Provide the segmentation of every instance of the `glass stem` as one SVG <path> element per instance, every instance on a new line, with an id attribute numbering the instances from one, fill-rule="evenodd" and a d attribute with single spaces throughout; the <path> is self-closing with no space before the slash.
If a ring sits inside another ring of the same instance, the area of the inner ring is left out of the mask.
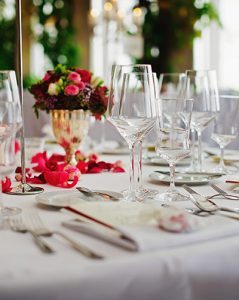
<path id="1" fill-rule="evenodd" d="M 133 195 L 135 191 L 134 192 L 135 188 L 135 167 L 134 154 L 135 146 L 134 144 L 129 146 L 130 152 L 130 180 L 129 191 L 130 195 Z"/>
<path id="2" fill-rule="evenodd" d="M 220 170 L 225 171 L 224 156 L 224 147 L 222 146 L 220 146 L 220 161 L 219 166 Z"/>
<path id="3" fill-rule="evenodd" d="M 138 176 L 137 181 L 138 185 L 137 189 L 140 190 L 142 189 L 142 141 L 141 139 L 138 143 Z"/>
<path id="4" fill-rule="evenodd" d="M 170 163 L 169 165 L 170 169 L 170 184 L 169 191 L 171 192 L 175 191 L 175 184 L 174 180 L 175 176 L 175 164 Z"/>
<path id="5" fill-rule="evenodd" d="M 197 130 L 198 138 L 198 169 L 201 173 L 202 169 L 202 137 L 201 130 Z"/>
<path id="6" fill-rule="evenodd" d="M 190 168 L 191 170 L 195 170 L 196 164 L 196 158 L 195 147 L 195 143 L 196 137 L 195 130 L 193 127 L 191 130 L 191 146 L 192 144 L 191 149 L 191 164 Z"/>

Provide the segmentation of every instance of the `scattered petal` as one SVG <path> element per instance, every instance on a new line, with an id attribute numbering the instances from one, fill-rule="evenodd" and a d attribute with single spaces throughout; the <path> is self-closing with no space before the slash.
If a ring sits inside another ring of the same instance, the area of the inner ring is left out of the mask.
<path id="1" fill-rule="evenodd" d="M 114 167 L 114 169 L 113 167 L 111 171 L 114 173 L 118 173 L 125 172 L 125 170 L 121 167 Z"/>
<path id="2" fill-rule="evenodd" d="M 94 167 L 87 171 L 89 172 L 86 173 L 101 173 L 102 171 L 102 169 L 96 166 Z"/>
<path id="3" fill-rule="evenodd" d="M 11 185 L 11 181 L 9 177 L 5 177 L 5 182 L 3 179 L 2 182 L 2 192 L 5 193 L 10 192 L 12 188 Z"/>

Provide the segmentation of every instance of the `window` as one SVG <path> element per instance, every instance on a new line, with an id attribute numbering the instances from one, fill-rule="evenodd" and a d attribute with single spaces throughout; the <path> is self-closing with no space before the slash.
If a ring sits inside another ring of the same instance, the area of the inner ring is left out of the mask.
<path id="1" fill-rule="evenodd" d="M 205 30 L 201 39 L 197 39 L 194 44 L 194 69 L 216 69 L 218 76 L 219 88 L 222 90 L 234 90 L 239 91 L 239 17 L 238 19 L 239 4 L 239 0 L 216 0 L 215 3 L 217 7 L 222 24 L 222 29 L 213 23 L 210 28 Z"/>

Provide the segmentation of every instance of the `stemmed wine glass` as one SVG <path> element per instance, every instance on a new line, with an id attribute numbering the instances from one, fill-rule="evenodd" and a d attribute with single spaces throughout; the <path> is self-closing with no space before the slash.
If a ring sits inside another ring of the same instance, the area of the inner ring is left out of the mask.
<path id="1" fill-rule="evenodd" d="M 157 88 L 158 82 L 156 75 L 152 73 L 151 65 L 145 64 L 134 64 L 130 65 L 113 65 L 112 68 L 111 77 L 110 90 L 110 94 L 109 98 L 113 101 L 118 102 L 120 97 L 122 86 L 123 81 L 123 77 L 125 73 L 139 73 L 152 74 L 155 86 L 155 93 L 159 92 Z M 136 144 L 136 148 L 134 152 L 135 158 L 137 158 L 137 176 L 135 184 L 135 188 L 137 193 L 137 197 L 143 199 L 150 198 L 158 193 L 158 191 L 154 189 L 144 187 L 142 181 L 142 142 L 143 136 Z"/>
<path id="2" fill-rule="evenodd" d="M 14 144 L 15 138 L 17 131 L 22 127 L 21 111 L 16 81 L 15 72 L 13 71 L 0 71 L 0 171 L 1 181 L 2 183 L 3 176 L 10 175 L 14 170 L 16 166 L 15 161 L 16 158 Z M 17 214 L 21 212 L 21 209 L 16 207 L 3 207 L 1 200 L 0 202 L 0 214 L 4 216 L 8 216 Z"/>
<path id="3" fill-rule="evenodd" d="M 175 164 L 179 161 L 190 155 L 190 146 L 189 137 L 191 117 L 193 105 L 193 100 L 189 98 L 185 98 L 185 78 L 186 80 L 185 74 L 179 74 L 161 74 L 159 82 L 160 92 L 158 103 L 158 139 L 156 149 L 157 154 L 168 162 L 170 169 L 170 188 L 164 193 L 158 194 L 154 199 L 164 202 L 179 201 L 188 199 L 188 197 L 180 193 L 175 187 L 174 179 L 175 175 Z"/>
<path id="4" fill-rule="evenodd" d="M 108 105 L 107 118 L 116 128 L 128 144 L 130 152 L 130 180 L 129 189 L 124 194 L 124 199 L 131 201 L 137 200 L 135 184 L 134 152 L 136 143 L 152 129 L 156 121 L 156 103 L 153 78 L 151 73 L 139 73 L 125 73 L 123 76 L 123 81 L 120 90 L 116 89 L 117 91 L 111 89 L 111 96 Z"/>
<path id="5" fill-rule="evenodd" d="M 211 137 L 220 147 L 220 161 L 219 166 L 216 171 L 224 173 L 230 173 L 226 168 L 224 162 L 224 148 L 234 141 L 238 135 L 239 131 L 239 122 L 238 124 L 239 116 L 239 96 L 230 96 L 225 95 L 219 97 L 220 103 L 220 113 L 216 116 L 214 126 L 214 130 Z"/>
<path id="6" fill-rule="evenodd" d="M 186 90 L 188 98 L 192 98 L 194 100 L 192 116 L 191 128 L 192 134 L 196 131 L 198 139 L 198 165 L 192 166 L 195 172 L 196 171 L 202 172 L 202 133 L 205 128 L 213 121 L 220 109 L 218 91 L 216 73 L 214 70 L 202 70 L 198 71 L 194 70 L 186 70 L 187 80 L 187 85 Z M 193 161 L 195 164 L 195 151 L 193 151 Z M 193 147 L 194 150 L 194 144 Z"/>

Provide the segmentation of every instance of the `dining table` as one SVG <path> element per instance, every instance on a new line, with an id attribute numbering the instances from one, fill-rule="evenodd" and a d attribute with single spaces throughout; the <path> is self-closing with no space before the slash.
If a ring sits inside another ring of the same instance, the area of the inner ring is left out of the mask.
<path id="1" fill-rule="evenodd" d="M 100 253 L 105 259 L 92 259 L 83 255 L 71 247 L 59 236 L 42 237 L 54 249 L 54 253 L 44 253 L 38 249 L 29 233 L 21 233 L 11 230 L 8 219 L 1 219 L 0 241 L 0 300 L 41 300 L 45 299 L 58 300 L 129 300 L 168 300 L 172 299 L 183 300 L 202 300 L 239 299 L 239 219 L 232 220 L 220 214 L 216 216 L 226 227 L 228 222 L 233 222 L 234 230 L 229 230 L 222 234 L 224 226 L 215 227 L 215 233 L 204 239 L 198 239 L 193 237 L 195 233 L 169 233 L 172 243 L 166 247 L 160 247 L 162 235 L 160 230 L 154 236 L 158 246 L 137 251 L 133 251 L 108 242 L 86 233 L 63 226 L 64 222 L 74 219 L 74 215 L 62 209 L 38 203 L 35 195 L 13 195 L 3 194 L 3 203 L 8 206 L 16 206 L 21 208 L 23 213 L 32 212 L 37 212 L 47 227 L 52 230 L 59 230 L 75 240 Z M 128 188 L 129 180 L 128 170 L 129 162 L 128 154 L 100 154 L 101 159 L 108 162 L 122 161 L 126 171 L 121 173 L 104 172 L 97 174 L 82 174 L 77 185 L 96 190 L 108 190 L 119 192 Z M 169 185 L 152 179 L 148 176 L 156 170 L 169 170 L 166 166 L 161 167 L 155 164 L 145 163 L 143 167 L 143 187 L 153 188 L 163 193 Z M 233 185 L 225 182 L 228 179 L 239 179 L 239 171 L 231 175 L 224 175 L 211 180 L 225 190 L 232 192 Z M 44 195 L 51 193 L 71 193 L 76 188 L 64 189 L 44 184 Z M 199 184 L 192 187 L 199 193 L 205 195 L 211 195 L 216 192 L 207 184 Z M 235 208 L 239 206 L 239 200 L 215 199 L 216 204 Z M 206 226 L 210 227 L 210 220 L 215 217 L 215 213 L 208 216 L 195 216 Z M 195 208 L 193 203 L 189 200 L 178 203 L 178 206 Z M 182 235 L 186 235 L 187 243 L 173 243 Z M 209 157 L 206 166 L 216 167 Z M 187 194 L 182 187 L 178 186 L 179 190 Z"/>

